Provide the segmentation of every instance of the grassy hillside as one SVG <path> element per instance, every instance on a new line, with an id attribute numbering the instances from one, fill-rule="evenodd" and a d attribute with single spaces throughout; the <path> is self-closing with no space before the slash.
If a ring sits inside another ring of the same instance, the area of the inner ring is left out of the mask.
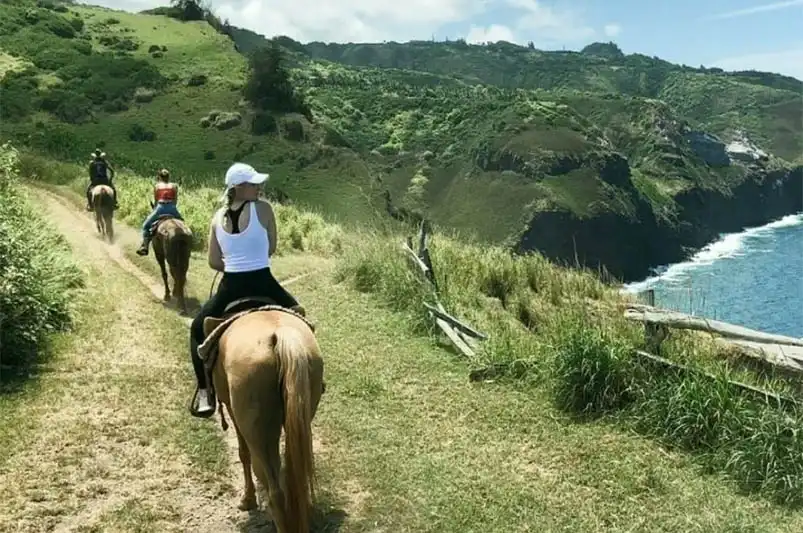
<path id="1" fill-rule="evenodd" d="M 583 487 L 584 496 L 571 505 L 546 505 L 550 521 L 590 530 L 602 515 L 618 528 L 647 512 L 668 532 L 677 529 L 690 514 L 664 507 L 668 495 L 678 491 L 720 517 L 703 519 L 711 530 L 741 530 L 801 504 L 801 442 L 795 432 L 801 414 L 744 394 L 726 381 L 733 378 L 798 399 L 801 390 L 796 382 L 765 368 L 760 371 L 725 353 L 705 335 L 677 331 L 662 345 L 661 356 L 716 375 L 715 380 L 695 373 L 665 371 L 635 356 L 635 351 L 646 348 L 642 328 L 623 319 L 624 296 L 589 272 L 558 268 L 539 255 L 516 256 L 501 248 L 462 243 L 447 234 L 435 234 L 430 245 L 442 302 L 450 310 L 490 336 L 470 361 L 451 355 L 421 305 L 432 298 L 398 247 L 405 234 L 391 224 L 357 232 L 327 223 L 318 215 L 287 206 L 279 208 L 279 265 L 294 264 L 303 271 L 323 269 L 313 280 L 291 288 L 308 308 L 334 369 L 330 397 L 322 414 L 329 442 L 323 468 L 331 469 L 325 480 L 335 495 L 356 475 L 372 496 L 367 529 L 385 521 L 389 509 L 409 520 L 408 530 L 418 531 L 437 514 L 437 524 L 443 531 L 464 531 L 466 511 L 481 509 L 475 528 L 527 522 L 534 501 L 551 501 L 549 491 Z M 21 169 L 64 194 L 80 206 L 82 186 L 75 167 L 25 155 Z M 184 198 L 182 209 L 192 225 L 204 227 L 218 191 L 200 186 Z M 213 274 L 196 254 L 190 272 L 191 297 L 205 299 Z M 128 259 L 157 276 L 155 261 L 133 254 L 138 237 L 121 230 Z M 559 489 L 541 475 L 518 477 L 543 460 L 563 472 Z M 121 182 L 133 191 L 147 188 L 148 179 L 127 173 Z M 121 219 L 138 223 L 134 201 L 123 199 Z M 466 374 L 475 369 L 497 383 L 467 385 Z M 443 501 L 442 494 L 463 493 L 460 507 Z M 520 483 L 526 497 L 510 499 L 508 490 Z M 653 462 L 656 456 L 673 457 L 670 470 Z M 417 505 L 399 502 L 399 494 L 416 498 Z M 531 455 L 531 445 L 553 451 Z M 421 492 L 421 487 L 434 484 L 441 490 Z M 737 492 L 754 493 L 762 498 L 742 498 Z M 360 531 L 360 516 L 348 526 Z M 465 476 L 467 464 L 478 476 Z M 410 418 L 410 411 L 431 415 Z M 388 467 L 398 475 L 386 480 Z"/>
<path id="2" fill-rule="evenodd" d="M 352 65 L 414 70 L 451 75 L 471 83 L 481 83 L 513 88 L 580 91 L 662 99 L 673 107 L 679 115 L 716 134 L 728 134 L 733 128 L 746 127 L 771 151 L 791 161 L 799 155 L 801 124 L 792 122 L 803 110 L 799 96 L 803 88 L 803 82 L 787 76 L 756 72 L 725 73 L 720 69 L 693 68 L 638 54 L 625 55 L 612 43 L 595 43 L 578 52 L 546 52 L 503 42 L 481 46 L 467 44 L 462 41 L 442 43 L 420 41 L 410 43 L 348 44 L 312 42 L 302 48 L 310 57 Z"/>
<path id="3" fill-rule="evenodd" d="M 504 43 L 473 47 L 464 43 L 304 44 L 278 37 L 291 61 L 293 83 L 310 105 L 312 122 L 297 114 L 276 114 L 267 131 L 253 134 L 259 118 L 242 98 L 248 70 L 244 53 L 258 48 L 262 38 L 250 31 L 224 26 L 215 19 L 183 21 L 168 16 L 170 9 L 134 14 L 94 7 L 17 0 L 0 5 L 0 66 L 4 71 L 1 134 L 33 149 L 68 161 L 83 161 L 96 145 L 104 146 L 112 161 L 147 175 L 166 165 L 183 185 L 217 184 L 230 161 L 243 160 L 270 170 L 276 195 L 315 208 L 342 222 L 374 222 L 383 210 L 410 212 L 485 241 L 540 248 L 552 257 L 567 258 L 566 252 L 530 236 L 553 232 L 538 225 L 539 214 L 560 212 L 593 229 L 601 219 L 619 219 L 627 226 L 655 228 L 632 239 L 657 242 L 681 230 L 688 215 L 680 196 L 699 189 L 729 196 L 746 182 L 761 183 L 766 172 L 783 171 L 798 154 L 801 138 L 799 80 L 762 73 L 730 73 L 679 66 L 640 55 L 624 56 L 615 45 L 596 43 L 579 52 L 546 52 Z M 749 164 L 730 159 L 724 147 L 736 135 L 771 153 L 766 160 Z M 667 261 L 698 240 L 687 236 L 667 257 L 657 254 L 648 261 Z M 702 145 L 691 140 L 704 131 L 722 136 Z M 590 250 L 587 259 L 605 264 L 606 258 Z M 708 233 L 728 230 L 741 222 L 734 220 Z"/>
<path id="4" fill-rule="evenodd" d="M 245 80 L 246 59 L 234 50 L 234 43 L 203 21 L 182 22 L 165 16 L 134 14 L 95 7 L 63 6 L 57 11 L 23 1 L 0 5 L 0 49 L 14 60 L 15 70 L 3 80 L 2 133 L 38 150 L 67 160 L 84 161 L 96 144 L 104 147 L 113 162 L 149 174 L 163 166 L 171 167 L 177 179 L 187 186 L 206 180 L 222 181 L 221 172 L 233 160 L 242 159 L 269 167 L 274 187 L 284 190 L 294 199 L 330 207 L 333 214 L 348 220 L 365 220 L 373 214 L 359 198 L 370 186 L 368 167 L 355 155 L 326 149 L 318 143 L 290 141 L 286 135 L 255 137 L 248 132 L 249 114 L 242 104 L 240 90 Z M 235 119 L 220 127 L 202 127 L 201 121 L 210 115 L 231 114 Z M 331 183 L 336 175 L 337 187 Z"/>

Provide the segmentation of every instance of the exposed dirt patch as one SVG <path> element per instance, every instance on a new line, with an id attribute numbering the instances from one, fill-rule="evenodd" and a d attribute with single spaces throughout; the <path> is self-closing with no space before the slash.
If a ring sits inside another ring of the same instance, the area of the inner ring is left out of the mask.
<path id="1" fill-rule="evenodd" d="M 91 219 L 75 210 L 67 199 L 40 190 L 36 191 L 50 220 L 68 240 L 88 277 L 84 329 L 77 331 L 69 350 L 51 367 L 48 378 L 58 391 L 46 405 L 36 407 L 40 430 L 27 449 L 13 457 L 0 471 L 0 500 L 5 502 L 0 524 L 15 524 L 14 531 L 98 531 L 127 529 L 126 524 L 162 531 L 242 531 L 254 533 L 274 531 L 265 512 L 242 513 L 235 509 L 243 482 L 234 429 L 225 432 L 229 478 L 226 483 L 198 481 L 196 467 L 166 435 L 175 417 L 189 418 L 182 393 L 189 386 L 175 386 L 177 375 L 186 374 L 189 367 L 165 357 L 163 343 L 175 344 L 172 330 L 186 329 L 191 319 L 175 315 L 154 303 L 161 302 L 162 284 L 128 260 L 123 247 L 134 247 L 140 238 L 135 229 L 117 223 L 112 245 L 101 240 Z M 207 421 L 191 420 L 196 424 L 220 425 L 219 418 Z M 322 451 L 320 435 L 315 435 L 314 447 L 316 454 Z M 286 286 L 315 272 L 309 272 L 284 281 Z M 166 328 L 165 319 L 174 323 Z"/>
<path id="2" fill-rule="evenodd" d="M 183 326 L 179 318 L 161 307 L 155 307 L 149 293 L 141 290 L 132 276 L 150 289 L 155 299 L 160 300 L 161 287 L 127 260 L 118 244 L 102 243 L 88 217 L 82 216 L 47 194 L 42 209 L 68 240 L 89 281 L 80 325 L 68 348 L 54 364 L 43 386 L 53 391 L 38 405 L 31 405 L 30 415 L 39 417 L 39 430 L 26 448 L 13 456 L 0 470 L 0 499 L 3 503 L 0 524 L 12 525 L 14 531 L 97 531 L 113 529 L 133 513 L 144 530 L 173 531 L 242 531 L 241 517 L 236 508 L 237 491 L 218 483 L 206 483 L 199 479 L 196 467 L 176 444 L 176 418 L 187 417 L 180 363 L 165 355 L 164 343 L 172 343 L 171 332 Z M 230 461 L 232 470 L 240 468 L 235 459 Z M 127 229 L 118 225 L 118 236 Z"/>

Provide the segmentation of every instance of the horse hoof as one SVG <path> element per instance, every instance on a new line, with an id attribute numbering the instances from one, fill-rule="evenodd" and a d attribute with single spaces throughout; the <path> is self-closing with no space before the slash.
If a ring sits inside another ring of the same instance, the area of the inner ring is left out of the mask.
<path id="1" fill-rule="evenodd" d="M 247 511 L 252 510 L 257 508 L 257 503 L 255 495 L 250 496 L 243 496 L 238 506 L 241 511 Z"/>

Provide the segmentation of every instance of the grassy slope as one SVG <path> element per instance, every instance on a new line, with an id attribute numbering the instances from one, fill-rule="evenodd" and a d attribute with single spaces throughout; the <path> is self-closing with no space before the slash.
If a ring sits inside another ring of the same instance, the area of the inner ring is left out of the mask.
<path id="1" fill-rule="evenodd" d="M 323 475 L 335 498 L 354 517 L 345 530 L 375 530 L 375 524 L 386 526 L 395 509 L 412 532 L 434 524 L 442 530 L 493 529 L 495 525 L 523 524 L 535 508 L 541 521 L 554 530 L 628 526 L 627 520 L 644 519 L 644 528 L 665 523 L 668 531 L 683 528 L 745 530 L 774 524 L 783 531 L 786 513 L 763 500 L 738 497 L 724 483 L 699 478 L 687 455 L 657 453 L 654 445 L 613 426 L 620 414 L 625 427 L 634 428 L 638 417 L 660 427 L 661 412 L 643 403 L 633 417 L 617 412 L 596 423 L 577 426 L 552 406 L 552 391 L 532 386 L 534 382 L 555 378 L 549 369 L 556 346 L 573 340 L 561 336 L 561 323 L 550 317 L 585 306 L 584 296 L 601 303 L 604 316 L 614 329 L 622 326 L 612 306 L 617 299 L 586 275 L 557 270 L 536 257 L 518 263 L 499 251 L 462 247 L 438 238 L 436 265 L 444 264 L 441 274 L 448 306 L 490 332 L 494 340 L 473 364 L 523 362 L 529 387 L 465 386 L 465 364 L 445 359 L 446 354 L 425 337 L 408 336 L 421 329 L 420 297 L 404 264 L 397 260 L 396 234 L 390 242 L 373 236 L 346 234 L 323 224 L 318 217 L 287 209 L 280 213 L 285 251 L 303 249 L 325 254 L 357 240 L 363 245 L 340 262 L 334 278 L 377 293 L 408 318 L 392 314 L 369 296 L 359 295 L 344 283 L 333 288 L 318 278 L 301 281 L 294 290 L 314 311 L 316 320 L 337 326 L 321 330 L 321 337 L 332 347 L 333 375 L 342 385 L 333 389 L 333 409 L 321 417 L 325 442 L 332 445 L 322 454 L 332 467 Z M 181 203 L 201 236 L 217 190 L 196 186 Z M 123 198 L 122 218 L 138 222 L 144 213 L 145 180 L 130 175 L 121 182 L 131 194 Z M 685 405 L 678 427 L 652 428 L 654 435 L 676 445 L 677 432 L 717 434 L 692 414 L 695 406 Z M 410 118 L 399 105 L 413 106 L 403 94 L 395 96 L 392 84 L 383 94 L 392 112 L 377 112 L 389 120 L 380 130 Z M 676 357 L 697 359 L 706 352 L 682 336 L 670 353 Z M 193 269 L 193 292 L 202 299 L 211 280 L 197 257 Z M 284 259 L 295 265 L 328 267 L 328 262 L 306 254 Z M 574 199 L 576 187 L 559 178 L 544 184 Z M 419 116 L 390 133 L 405 134 L 414 146 Z M 674 499 L 699 512 L 693 525 L 677 514 Z M 75 169 L 59 168 L 59 179 L 82 191 L 81 178 L 74 180 Z M 628 347 L 622 339 L 596 346 L 598 355 Z M 762 435 L 756 446 L 773 444 L 769 427 Z M 466 501 L 465 508 L 442 496 L 457 493 Z M 581 99 L 588 96 L 567 94 L 540 100 Z M 434 412 L 438 416 L 410 418 L 409 412 Z M 534 115 L 546 117 L 556 104 L 548 104 Z M 328 89 L 329 98 L 343 93 L 342 84 Z M 466 509 L 476 516 L 478 524 L 465 524 Z M 152 259 L 135 258 L 137 263 L 153 270 Z M 755 472 L 737 460 L 743 478 Z M 634 486 L 635 471 L 645 473 L 643 483 Z M 494 95 L 487 116 L 498 116 Z M 532 107 L 536 96 L 529 95 L 520 108 Z M 391 483 L 381 481 L 389 469 L 396 474 Z M 510 486 L 525 492 L 526 499 L 512 495 Z M 316 180 L 321 199 L 330 192 Z M 325 72 L 344 72 L 342 67 L 324 66 Z M 359 98 L 354 100 L 361 112 L 370 111 Z M 162 137 L 150 145 L 164 147 L 169 143 Z M 142 106 L 141 115 L 147 119 L 151 103 Z M 302 178 L 294 185 L 300 190 L 309 185 Z M 131 234 L 126 249 L 132 249 L 137 236 Z M 528 322 L 532 331 L 524 330 L 517 320 Z M 703 411 L 711 403 L 703 401 L 695 407 Z M 404 176 L 399 176 L 398 190 L 406 185 Z M 374 126 L 369 120 L 363 129 L 370 133 Z M 384 79 L 394 74 L 367 73 Z M 578 498 L 565 498 L 564 493 L 581 494 Z M 280 145 L 276 157 L 287 156 Z M 219 449 L 206 456 L 214 461 Z M 192 91 L 174 86 L 169 91 Z M 763 469 L 759 459 L 752 468 Z M 354 365 L 355 352 L 362 364 Z M 580 341 L 598 342 L 589 336 Z M 583 134 L 595 131 L 583 126 Z M 574 115 L 561 113 L 561 120 Z"/>
<path id="2" fill-rule="evenodd" d="M 544 52 L 501 42 L 485 46 L 469 45 L 463 42 L 439 43 L 421 41 L 412 43 L 373 43 L 347 44 L 314 42 L 302 47 L 310 56 L 357 66 L 375 66 L 412 69 L 440 74 L 447 74 L 471 81 L 516 88 L 537 88 L 551 90 L 576 90 L 597 93 L 618 93 L 641 97 L 664 99 L 682 115 L 717 134 L 729 132 L 729 128 L 738 125 L 749 130 L 774 153 L 789 160 L 797 157 L 801 139 L 801 125 L 788 122 L 779 129 L 779 123 L 800 116 L 802 110 L 799 95 L 803 87 L 803 82 L 781 75 L 766 73 L 724 73 L 717 69 L 699 69 L 678 65 L 639 54 L 624 55 L 616 51 L 598 49 L 598 45 L 591 45 L 582 52 Z M 778 113 L 778 104 L 789 106 L 786 113 Z M 795 138 L 797 150 L 790 145 L 789 135 Z M 742 119 L 734 123 L 734 116 Z"/>
<path id="3" fill-rule="evenodd" d="M 743 402 L 735 392 L 720 384 L 675 378 L 658 374 L 649 379 L 631 355 L 633 350 L 644 346 L 641 329 L 622 320 L 621 297 L 587 273 L 559 269 L 538 256 L 515 259 L 500 249 L 461 245 L 444 236 L 435 236 L 432 247 L 442 298 L 447 308 L 489 334 L 491 338 L 468 364 L 474 369 L 496 364 L 505 383 L 512 378 L 522 385 L 513 387 L 544 405 L 569 401 L 573 409 L 601 410 L 604 420 L 693 453 L 688 457 L 712 470 L 728 472 L 749 491 L 765 491 L 782 499 L 794 493 L 800 482 L 797 474 L 780 481 L 778 474 L 796 471 L 798 439 L 777 447 L 773 438 L 788 425 L 773 409 Z M 338 297 L 376 305 L 346 288 L 350 285 L 364 292 L 372 292 L 403 318 L 387 318 L 386 335 L 398 335 L 405 343 L 432 329 L 419 304 L 426 296 L 396 246 L 403 238 L 393 230 L 353 233 L 323 223 L 321 217 L 286 207 L 278 209 L 282 275 L 330 269 L 335 260 L 334 282 L 350 280 Z M 675 360 L 793 396 L 798 394 L 795 385 L 770 372 L 758 374 L 735 359 L 725 359 L 711 343 L 690 334 L 675 334 L 665 345 L 661 354 Z M 205 236 L 205 220 L 214 208 L 215 190 L 198 189 L 184 196 L 182 211 Z M 190 274 L 191 293 L 204 300 L 212 280 L 201 255 L 196 255 Z M 312 310 L 335 296 L 328 280 L 320 275 L 298 284 L 311 289 L 309 305 Z M 26 156 L 24 169 L 32 169 L 38 161 L 38 175 L 52 184 L 57 177 L 70 176 L 71 169 L 63 164 L 45 165 L 42 160 Z M 131 261 L 158 276 L 153 260 L 133 255 L 139 236 L 131 232 L 120 241 Z M 331 316 L 338 323 L 330 333 L 337 338 L 353 325 L 340 317 L 359 312 L 343 300 Z M 365 346 L 385 346 L 368 334 L 338 340 L 359 352 Z M 65 182 L 75 202 L 79 204 L 83 187 L 80 179 Z M 619 406 L 622 379 L 631 384 L 635 397 Z M 123 198 L 119 218 L 138 222 L 138 215 L 132 216 L 131 201 Z M 123 183 L 133 190 L 147 187 L 147 180 L 129 174 Z M 435 349 L 432 359 L 444 358 L 448 353 Z M 375 381 L 371 369 L 360 380 Z M 393 356 L 380 354 L 376 364 L 380 364 Z M 726 413 L 733 418 L 711 425 Z M 506 386 L 493 393 L 508 394 Z M 588 369 L 578 373 L 576 364 Z M 671 416 L 661 409 L 675 409 Z M 467 369 L 462 361 L 455 368 Z M 708 442 L 720 443 L 712 449 Z"/>
<path id="4" fill-rule="evenodd" d="M 168 81 L 168 86 L 148 102 L 131 102 L 129 110 L 113 113 L 95 110 L 93 119 L 79 124 L 66 125 L 43 113 L 36 113 L 37 128 L 27 120 L 20 123 L 5 122 L 4 130 L 20 139 L 27 139 L 33 133 L 35 143 L 62 146 L 57 139 L 64 134 L 70 137 L 64 158 L 83 161 L 95 146 L 102 145 L 115 163 L 148 173 L 166 165 L 172 169 L 179 182 L 189 184 L 207 179 L 216 181 L 231 160 L 239 159 L 269 167 L 274 187 L 284 190 L 296 201 L 317 206 L 326 205 L 333 217 L 349 222 L 370 220 L 374 213 L 367 201 L 353 201 L 363 195 L 370 197 L 371 180 L 365 164 L 354 156 L 321 151 L 313 144 L 293 142 L 278 137 L 256 138 L 247 132 L 248 117 L 240 102 L 239 89 L 244 81 L 245 59 L 234 50 L 234 44 L 226 37 L 216 33 L 206 22 L 182 22 L 162 16 L 136 14 L 96 7 L 70 6 L 66 17 L 78 16 L 85 21 L 83 35 L 90 39 L 95 52 L 108 51 L 98 40 L 105 37 L 131 38 L 140 45 L 130 56 L 155 66 Z M 199 127 L 200 120 L 213 110 L 243 113 L 243 125 L 225 131 Z M 132 142 L 128 133 L 136 124 L 156 134 L 156 141 Z M 19 33 L 0 37 L 0 50 L 17 46 L 16 39 L 24 37 Z M 205 86 L 187 87 L 188 78 L 202 73 L 209 78 Z M 147 52 L 152 44 L 168 49 L 158 59 Z M 332 186 L 332 175 L 338 176 L 337 187 Z"/>
<path id="5" fill-rule="evenodd" d="M 674 193 L 690 187 L 734 184 L 733 174 L 710 171 L 673 130 L 667 143 L 661 138 L 686 118 L 693 125 L 728 134 L 734 125 L 743 126 L 763 145 L 790 159 L 800 139 L 800 129 L 789 117 L 799 104 L 792 82 L 776 76 L 728 76 L 681 67 L 639 55 L 607 58 L 590 53 L 552 53 L 501 44 L 483 47 L 454 43 L 427 43 L 352 45 L 302 45 L 288 39 L 281 40 L 301 61 L 293 75 L 314 109 L 317 125 L 305 124 L 308 141 L 292 142 L 285 135 L 257 137 L 248 134 L 249 114 L 239 101 L 245 61 L 228 38 L 216 33 L 206 22 L 183 23 L 163 16 L 125 13 L 97 7 L 70 7 L 66 17 L 79 16 L 86 22 L 83 32 L 97 51 L 106 49 L 98 39 L 111 36 L 132 38 L 141 45 L 132 55 L 156 67 L 169 81 L 150 102 L 132 103 L 127 111 L 95 114 L 95 119 L 78 125 L 56 126 L 48 115 L 37 112 L 38 128 L 28 121 L 3 127 L 20 140 L 35 139 L 37 149 L 56 147 L 69 158 L 80 159 L 101 140 L 114 160 L 145 174 L 167 165 L 184 184 L 215 182 L 230 160 L 239 158 L 271 169 L 273 187 L 344 222 L 374 220 L 380 190 L 389 189 L 395 204 L 425 212 L 435 221 L 497 243 L 517 236 L 535 209 L 568 209 L 581 217 L 612 211 L 627 217 L 643 193 L 661 218 L 672 219 Z M 611 188 L 589 169 L 598 156 L 615 152 L 626 154 L 634 174 L 633 181 Z M 225 131 L 200 127 L 199 120 L 213 110 L 242 113 L 243 124 Z M 157 135 L 153 142 L 132 142 L 127 135 L 135 124 Z M 242 50 L 252 49 L 260 38 L 240 30 L 234 34 Z M 467 84 L 478 82 L 536 90 L 470 89 Z M 0 38 L 0 49 L 16 47 L 20 33 Z M 188 87 L 186 81 L 198 73 L 210 78 L 204 86 Z M 309 61 L 304 54 L 354 65 L 383 68 L 355 68 L 325 61 Z M 147 52 L 151 44 L 168 48 L 158 59 Z M 412 181 L 417 174 L 425 180 L 418 196 Z M 650 98 L 663 98 L 670 107 Z"/>
<path id="6" fill-rule="evenodd" d="M 796 531 L 799 518 L 765 501 L 736 495 L 727 482 L 701 472 L 685 454 L 666 450 L 634 434 L 617 428 L 609 418 L 580 424 L 555 409 L 546 388 L 466 383 L 465 364 L 427 338 L 414 334 L 409 321 L 343 283 L 332 283 L 331 261 L 311 255 L 288 255 L 276 261 L 280 278 L 310 267 L 319 272 L 290 286 L 311 311 L 326 358 L 328 389 L 315 423 L 317 463 L 331 526 L 345 512 L 339 531 L 568 531 Z M 68 415 L 83 404 L 73 401 L 55 401 L 65 384 L 56 371 L 42 380 L 43 393 L 26 400 L 29 412 L 49 406 L 47 432 L 31 431 L 27 437 L 46 445 L 50 438 L 69 445 L 69 457 L 92 475 L 82 479 L 89 489 L 80 500 L 71 499 L 58 483 L 71 467 L 67 459 L 46 476 L 30 477 L 26 459 L 38 449 L 13 448 L 0 471 L 5 479 L 37 479 L 29 491 L 15 491 L 6 512 L 9 519 L 37 525 L 83 517 L 87 526 L 169 531 L 212 518 L 220 531 L 234 530 L 235 524 L 249 531 L 262 531 L 236 512 L 226 513 L 239 487 L 238 472 L 226 470 L 214 422 L 192 421 L 184 411 L 183 393 L 189 393 L 189 363 L 183 359 L 185 346 L 179 322 L 151 301 L 144 288 L 102 257 L 101 245 L 87 236 L 91 223 L 66 220 L 61 208 L 51 205 L 47 209 L 84 259 L 91 281 L 82 300 L 82 324 L 54 364 L 61 372 L 115 374 L 115 380 L 73 380 L 82 395 L 96 395 L 92 401 L 119 406 L 114 412 L 101 410 L 82 422 Z M 165 350 L 148 349 L 149 343 L 174 336 L 159 364 L 172 366 L 145 380 L 137 366 L 122 366 L 108 346 L 130 346 L 130 327 L 159 329 L 141 339 L 142 362 Z M 111 440 L 93 441 L 94 454 L 86 455 L 85 432 L 91 427 L 95 436 L 126 426 L 127 447 L 117 448 L 114 465 L 102 464 L 103 453 L 120 445 Z M 137 234 L 118 225 L 119 242 L 132 262 L 155 276 L 153 259 L 133 255 Z M 191 264 L 190 293 L 203 300 L 212 276 L 199 256 Z M 148 482 L 139 474 L 125 472 L 149 457 L 149 473 L 160 479 L 160 490 L 133 494 L 134 482 Z M 161 398 L 148 415 L 137 414 L 137 424 L 124 424 L 135 413 L 124 406 L 144 396 Z M 132 314 L 107 313 L 110 290 L 114 300 L 131 302 Z M 187 483 L 204 488 L 191 502 L 181 487 Z M 78 209 L 81 197 L 64 191 Z M 26 500 L 36 497 L 47 503 L 25 506 Z M 175 460 L 177 454 L 188 454 L 189 463 Z M 222 490 L 225 497 L 202 501 Z M 93 350 L 99 340 L 104 346 L 103 354 Z M 83 363 L 75 367 L 75 354 L 80 352 Z M 131 446 L 136 441 L 151 444 L 144 448 Z M 193 482 L 187 474 L 204 476 Z M 120 480 L 109 486 L 103 478 Z M 171 462 L 162 462 L 169 449 Z M 103 295 L 91 288 L 104 286 Z M 3 418 L 3 431 L 11 430 Z"/>

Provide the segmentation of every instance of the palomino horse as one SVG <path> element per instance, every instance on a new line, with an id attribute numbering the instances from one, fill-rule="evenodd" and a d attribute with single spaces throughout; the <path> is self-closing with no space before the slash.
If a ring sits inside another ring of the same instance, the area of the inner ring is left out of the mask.
<path id="1" fill-rule="evenodd" d="M 169 287 L 165 262 L 167 263 L 174 284 L 173 293 L 176 298 L 182 313 L 187 314 L 187 309 L 185 299 L 185 292 L 186 278 L 189 265 L 193 235 L 190 229 L 180 220 L 169 216 L 158 218 L 151 228 L 153 252 L 160 268 L 164 285 L 164 301 L 169 303 L 171 295 Z"/>
<path id="2" fill-rule="evenodd" d="M 108 185 L 97 185 L 91 189 L 91 196 L 93 209 L 95 216 L 96 226 L 99 233 L 109 242 L 113 242 L 114 233 L 112 220 L 114 212 L 114 202 L 113 191 Z"/>
<path id="3" fill-rule="evenodd" d="M 257 306 L 260 300 L 245 300 L 251 309 L 225 318 L 205 318 L 204 329 L 207 339 L 199 349 L 202 359 L 207 356 L 210 344 L 217 346 L 217 358 L 206 359 L 207 369 L 212 365 L 212 382 L 220 403 L 225 404 L 236 430 L 244 478 L 244 493 L 239 506 L 241 510 L 255 509 L 257 505 L 252 469 L 260 483 L 267 489 L 271 514 L 278 533 L 309 533 L 314 495 L 314 465 L 311 424 L 325 386 L 323 380 L 323 362 L 318 344 L 312 329 L 299 315 L 274 305 Z M 280 437 L 283 425 L 285 433 L 284 476 L 281 480 Z M 230 309 L 244 302 L 240 301 L 229 306 Z"/>

